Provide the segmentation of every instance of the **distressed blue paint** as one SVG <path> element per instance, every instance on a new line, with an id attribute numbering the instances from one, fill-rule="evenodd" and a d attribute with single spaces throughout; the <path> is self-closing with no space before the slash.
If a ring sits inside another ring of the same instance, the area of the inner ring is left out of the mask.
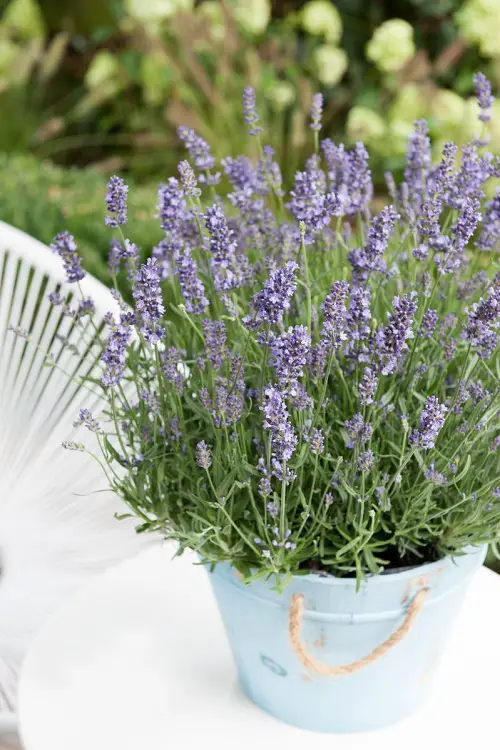
<path id="1" fill-rule="evenodd" d="M 467 555 L 441 561 L 402 572 L 369 578 L 360 592 L 355 592 L 355 581 L 314 575 L 295 577 L 282 595 L 272 589 L 276 582 L 258 581 L 246 587 L 242 584 L 229 564 L 219 564 L 210 577 L 233 652 L 242 688 L 252 701 L 282 721 L 304 728 L 322 732 L 349 732 L 364 731 L 388 725 L 414 712 L 425 698 L 436 662 L 445 645 L 469 580 L 484 560 L 486 547 L 470 548 Z M 288 608 L 293 593 L 300 592 L 305 596 L 305 614 L 302 633 L 310 653 L 327 664 L 346 664 L 366 656 L 401 624 L 405 615 L 404 602 L 424 586 L 429 589 L 425 605 L 408 635 L 380 660 L 351 675 L 336 677 L 320 677 L 308 672 L 299 661 L 290 644 L 288 633 Z"/>

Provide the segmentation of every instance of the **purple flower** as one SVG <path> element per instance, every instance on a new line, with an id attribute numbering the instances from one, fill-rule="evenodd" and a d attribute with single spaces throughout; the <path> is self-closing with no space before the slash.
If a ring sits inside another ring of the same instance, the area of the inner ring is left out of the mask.
<path id="1" fill-rule="evenodd" d="M 262 132 L 262 128 L 258 125 L 259 119 L 256 109 L 255 91 L 252 87 L 248 86 L 244 88 L 243 95 L 243 103 L 244 117 L 245 121 L 249 127 L 248 131 L 250 135 L 257 135 Z"/>
<path id="2" fill-rule="evenodd" d="M 343 281 L 336 281 L 332 286 L 330 293 L 327 295 L 321 307 L 323 314 L 323 319 L 322 338 L 337 350 L 347 339 L 346 331 L 345 333 L 347 312 L 345 304 L 349 291 L 349 285 Z"/>
<path id="3" fill-rule="evenodd" d="M 425 478 L 433 484 L 439 486 L 443 486 L 447 481 L 445 476 L 441 473 L 435 469 L 434 461 L 425 469 L 424 474 Z"/>
<path id="4" fill-rule="evenodd" d="M 363 406 L 373 403 L 373 397 L 376 392 L 378 384 L 378 378 L 370 367 L 365 367 L 363 373 L 362 379 L 359 385 L 359 390 L 360 404 Z"/>
<path id="5" fill-rule="evenodd" d="M 492 95 L 491 85 L 488 79 L 482 72 L 478 72 L 473 77 L 475 91 L 480 109 L 479 120 L 484 121 L 489 121 L 491 118 L 491 109 L 494 102 L 494 98 Z"/>
<path id="6" fill-rule="evenodd" d="M 437 167 L 432 168 L 429 172 L 427 182 L 427 194 L 435 200 L 441 203 L 444 196 L 449 189 L 453 186 L 456 175 L 455 168 L 457 149 L 456 143 L 448 142 L 444 144 L 441 158 Z"/>
<path id="7" fill-rule="evenodd" d="M 211 155 L 209 144 L 192 129 L 185 126 L 178 127 L 178 136 L 182 141 L 195 165 L 200 171 L 209 171 L 215 167 L 215 158 Z"/>
<path id="8" fill-rule="evenodd" d="M 167 381 L 173 383 L 178 391 L 182 393 L 184 385 L 184 379 L 181 371 L 183 363 L 180 352 L 174 347 L 169 347 L 166 351 L 161 354 L 162 371 Z"/>
<path id="9" fill-rule="evenodd" d="M 475 198 L 467 198 L 463 204 L 456 222 L 451 229 L 451 233 L 454 237 L 454 245 L 457 252 L 463 252 L 476 229 L 481 218 L 481 213 L 479 212 L 480 206 L 479 200 Z"/>
<path id="10" fill-rule="evenodd" d="M 179 423 L 179 419 L 177 417 L 173 417 L 170 421 L 170 428 L 171 436 L 173 440 L 180 440 L 182 437 L 182 433 L 180 429 Z"/>
<path id="11" fill-rule="evenodd" d="M 215 204 L 207 209 L 205 216 L 205 224 L 209 233 L 209 245 L 212 255 L 211 264 L 216 288 L 220 290 L 226 290 L 242 286 L 248 277 L 248 265 L 246 257 L 236 254 L 236 243 L 234 239 L 234 233 L 229 227 L 220 204 Z"/>
<path id="12" fill-rule="evenodd" d="M 286 471 L 283 470 L 284 468 L 282 464 L 277 458 L 273 457 L 271 460 L 272 468 L 272 475 L 276 478 L 281 482 L 285 482 L 287 485 L 295 479 L 296 475 L 290 468 L 286 467 Z"/>
<path id="13" fill-rule="evenodd" d="M 74 283 L 80 281 L 85 277 L 85 272 L 81 266 L 81 260 L 77 253 L 77 246 L 73 236 L 65 231 L 57 235 L 50 246 L 53 251 L 62 259 L 68 283 Z"/>
<path id="14" fill-rule="evenodd" d="M 266 497 L 272 494 L 272 488 L 270 480 L 267 476 L 260 479 L 258 487 L 258 491 L 261 496 Z"/>
<path id="15" fill-rule="evenodd" d="M 205 342 L 205 353 L 211 364 L 213 369 L 216 370 L 220 368 L 224 360 L 225 354 L 226 331 L 224 321 L 213 321 L 205 318 L 202 322 Z"/>
<path id="16" fill-rule="evenodd" d="M 353 151 L 349 155 L 348 190 L 349 200 L 344 212 L 348 215 L 354 215 L 359 212 L 363 214 L 368 211 L 368 205 L 373 196 L 373 186 L 369 164 L 369 156 L 364 144 L 357 142 Z"/>
<path id="17" fill-rule="evenodd" d="M 302 376 L 307 363 L 311 346 L 311 338 L 305 326 L 299 325 L 289 329 L 271 341 L 270 348 L 271 352 L 270 363 L 275 369 L 280 387 L 285 394 L 296 395 L 298 377 Z"/>
<path id="18" fill-rule="evenodd" d="M 205 441 L 199 441 L 196 446 L 196 461 L 198 465 L 202 468 L 206 470 L 211 466 L 212 462 L 211 453 L 209 448 Z"/>
<path id="19" fill-rule="evenodd" d="M 419 236 L 422 241 L 413 252 L 414 256 L 418 259 L 425 260 L 428 254 L 428 247 L 425 243 L 430 243 L 434 245 L 441 240 L 441 234 L 440 217 L 443 205 L 442 199 L 434 195 L 422 204 L 421 213 L 417 225 Z"/>
<path id="20" fill-rule="evenodd" d="M 492 441 L 489 447 L 489 451 L 492 452 L 496 452 L 500 447 L 500 435 L 499 433 Z"/>
<path id="21" fill-rule="evenodd" d="M 361 453 L 358 457 L 357 466 L 360 471 L 364 472 L 369 471 L 372 467 L 374 463 L 375 458 L 374 457 L 373 450 L 369 449 Z"/>
<path id="22" fill-rule="evenodd" d="M 158 415 L 160 410 L 160 406 L 157 398 L 155 394 L 145 389 L 143 389 L 140 394 L 140 398 L 145 404 L 149 412 L 154 415 Z"/>
<path id="23" fill-rule="evenodd" d="M 117 238 L 112 238 L 110 243 L 110 247 L 108 257 L 108 269 L 110 274 L 115 275 L 119 273 L 121 264 L 123 248 L 122 242 Z"/>
<path id="24" fill-rule="evenodd" d="M 262 156 L 258 163 L 257 178 L 257 191 L 262 195 L 266 195 L 271 188 L 276 195 L 283 195 L 282 184 L 282 176 L 280 166 L 274 159 L 274 149 L 269 145 L 265 145 L 262 150 Z"/>
<path id="25" fill-rule="evenodd" d="M 398 215 L 393 206 L 385 206 L 378 216 L 374 217 L 370 225 L 366 244 L 364 249 L 355 249 L 350 252 L 349 256 L 349 260 L 354 269 L 357 281 L 364 282 L 368 276 L 369 272 L 374 271 L 384 272 L 386 268 L 385 262 L 383 256 L 388 244 L 388 240 L 393 228 Z"/>
<path id="26" fill-rule="evenodd" d="M 136 275 L 139 256 L 139 250 L 135 244 L 126 239 L 124 244 L 118 238 L 113 238 L 110 243 L 110 248 L 108 258 L 108 267 L 111 274 L 115 275 L 119 273 L 122 261 L 126 261 L 129 274 Z"/>
<path id="27" fill-rule="evenodd" d="M 491 174 L 491 154 L 486 154 L 479 156 L 477 149 L 473 144 L 469 144 L 463 147 L 462 152 L 461 166 L 459 171 L 445 195 L 445 199 L 448 205 L 459 210 L 463 208 L 465 202 L 474 199 L 481 199 L 484 195 L 483 188 L 484 184 L 489 178 Z"/>
<path id="28" fill-rule="evenodd" d="M 428 309 L 423 316 L 421 325 L 419 333 L 422 338 L 427 339 L 431 338 L 437 324 L 438 314 L 436 310 L 432 309 Z"/>
<path id="29" fill-rule="evenodd" d="M 283 394 L 273 385 L 269 384 L 264 391 L 264 405 L 261 407 L 264 412 L 264 428 L 270 430 L 271 446 L 273 453 L 279 461 L 289 461 L 293 455 L 297 445 L 297 438 L 289 421 L 289 414 L 286 407 Z"/>
<path id="30" fill-rule="evenodd" d="M 378 360 L 378 369 L 384 375 L 393 374 L 402 356 L 408 349 L 406 341 L 414 336 L 412 327 L 415 313 L 417 308 L 417 295 L 414 291 L 410 295 L 396 296 L 393 300 L 393 313 L 387 313 L 388 320 L 385 326 L 378 329 L 375 335 L 376 353 Z"/>
<path id="31" fill-rule="evenodd" d="M 360 362 L 367 361 L 367 351 L 365 343 L 371 335 L 371 328 L 370 324 L 372 319 L 370 304 L 370 298 L 371 294 L 369 286 L 363 287 L 355 285 L 351 287 L 351 291 L 349 305 L 346 319 L 349 342 L 346 348 L 346 354 L 350 357 Z"/>
<path id="32" fill-rule="evenodd" d="M 324 341 L 320 341 L 319 344 L 311 348 L 308 365 L 311 376 L 315 379 L 321 379 L 324 375 L 326 363 L 327 349 Z"/>
<path id="33" fill-rule="evenodd" d="M 498 250 L 500 238 L 500 188 L 493 199 L 489 201 L 485 204 L 485 212 L 483 220 L 483 228 L 476 244 L 479 249 L 486 250 Z"/>
<path id="34" fill-rule="evenodd" d="M 229 426 L 239 421 L 243 413 L 244 405 L 244 396 L 245 386 L 243 376 L 242 359 L 238 355 L 232 358 L 230 370 L 231 372 L 229 380 L 220 377 L 216 378 L 215 387 L 215 402 L 212 411 L 216 427 Z"/>
<path id="35" fill-rule="evenodd" d="M 470 391 L 470 395 L 475 406 L 476 405 L 486 398 L 488 398 L 490 395 L 489 391 L 485 389 L 483 383 L 480 381 L 472 381 L 469 385 Z"/>
<path id="36" fill-rule="evenodd" d="M 129 188 L 125 183 L 123 179 L 115 175 L 110 178 L 107 185 L 107 191 L 105 197 L 108 213 L 112 215 L 105 217 L 105 225 L 115 228 L 127 222 L 127 197 Z"/>
<path id="37" fill-rule="evenodd" d="M 164 329 L 158 325 L 165 311 L 162 299 L 159 274 L 155 259 L 149 258 L 146 264 L 142 265 L 136 277 L 132 292 L 135 303 L 141 333 L 147 342 L 154 345 L 164 337 Z"/>
<path id="38" fill-rule="evenodd" d="M 195 314 L 203 314 L 209 304 L 202 281 L 198 278 L 198 271 L 196 261 L 192 258 L 190 249 L 186 247 L 181 251 L 177 252 L 175 256 L 176 272 L 179 278 L 179 282 L 184 299 L 187 312 Z"/>
<path id="39" fill-rule="evenodd" d="M 246 191 L 250 194 L 255 193 L 258 184 L 256 171 L 249 157 L 240 155 L 235 158 L 229 157 L 222 159 L 221 163 L 228 178 L 230 183 L 236 191 Z"/>
<path id="40" fill-rule="evenodd" d="M 245 317 L 244 322 L 250 326 L 257 326 L 264 322 L 277 325 L 282 323 L 284 314 L 290 307 L 290 302 L 297 284 L 294 274 L 299 265 L 293 261 L 288 261 L 284 268 L 276 268 L 271 271 L 262 291 L 255 294 L 252 300 L 252 306 L 256 314 L 254 322 L 250 315 Z"/>
<path id="41" fill-rule="evenodd" d="M 185 196 L 197 199 L 201 195 L 201 191 L 197 186 L 197 180 L 194 171 L 188 161 L 184 160 L 178 164 L 178 170 L 180 174 L 182 189 Z"/>
<path id="42" fill-rule="evenodd" d="M 318 455 L 322 453 L 324 449 L 324 436 L 322 430 L 317 428 L 313 428 L 309 434 L 309 438 L 310 450 L 314 455 Z"/>
<path id="43" fill-rule="evenodd" d="M 341 207 L 338 197 L 332 192 L 327 192 L 326 179 L 323 171 L 319 168 L 316 157 L 312 157 L 307 163 L 305 171 L 298 171 L 295 176 L 294 186 L 290 193 L 290 200 L 288 204 L 288 208 L 298 222 L 304 222 L 307 230 L 313 234 L 319 231 L 328 225 L 333 215 L 340 215 Z"/>
<path id="44" fill-rule="evenodd" d="M 89 431 L 96 433 L 100 432 L 101 428 L 98 420 L 94 418 L 91 412 L 87 409 L 80 409 L 78 420 L 73 423 L 73 427 L 85 426 Z"/>
<path id="45" fill-rule="evenodd" d="M 183 192 L 176 178 L 170 177 L 166 184 L 160 184 L 158 190 L 158 198 L 157 207 L 161 222 L 162 229 L 169 232 L 174 231 L 178 228 L 181 222 L 185 220 L 188 214 L 186 203 Z"/>
<path id="46" fill-rule="evenodd" d="M 369 441 L 372 435 L 373 431 L 372 425 L 364 422 L 363 417 L 361 413 L 356 413 L 351 419 L 344 422 L 348 437 L 346 444 L 348 448 L 353 449 L 357 443 L 363 444 Z"/>
<path id="47" fill-rule="evenodd" d="M 415 211 L 419 211 L 425 194 L 427 176 L 431 163 L 431 153 L 430 140 L 428 136 L 428 127 L 425 120 L 417 120 L 414 124 L 414 131 L 411 136 L 407 154 L 407 165 L 404 172 L 404 178 L 408 191 L 408 197 L 411 206 Z"/>
<path id="48" fill-rule="evenodd" d="M 470 309 L 466 328 L 462 332 L 462 338 L 470 342 L 481 359 L 489 359 L 493 353 L 498 343 L 498 335 L 493 328 L 498 328 L 498 319 L 500 316 L 500 279 L 496 280 L 488 290 L 488 296 L 486 300 L 481 298 L 479 303 L 474 303 Z"/>
<path id="49" fill-rule="evenodd" d="M 311 124 L 310 126 L 312 130 L 317 132 L 321 130 L 321 120 L 323 112 L 323 97 L 321 93 L 314 94 L 312 99 L 311 114 Z"/>
<path id="50" fill-rule="evenodd" d="M 369 156 L 363 144 L 358 142 L 353 151 L 347 152 L 343 144 L 337 145 L 330 139 L 324 139 L 321 146 L 328 168 L 327 173 L 331 188 L 338 198 L 341 212 L 349 217 L 358 213 L 367 214 L 368 205 L 373 196 L 373 186 L 369 164 Z"/>
<path id="51" fill-rule="evenodd" d="M 422 449 L 427 450 L 434 448 L 435 441 L 444 424 L 448 409 L 445 405 L 440 403 L 436 396 L 431 396 L 427 398 L 424 409 L 422 411 L 420 419 L 420 429 L 413 431 L 410 437 L 410 444 Z"/>
<path id="52" fill-rule="evenodd" d="M 306 411 L 312 408 L 314 403 L 312 398 L 309 395 L 301 383 L 297 383 L 293 399 L 293 407 L 298 411 Z"/>
<path id="53" fill-rule="evenodd" d="M 114 326 L 109 336 L 103 353 L 101 358 L 106 367 L 106 371 L 101 378 L 102 385 L 111 387 L 116 385 L 122 380 L 126 366 L 127 356 L 127 348 L 131 334 L 131 325 L 134 320 L 133 315 L 122 312 L 119 324 Z"/>

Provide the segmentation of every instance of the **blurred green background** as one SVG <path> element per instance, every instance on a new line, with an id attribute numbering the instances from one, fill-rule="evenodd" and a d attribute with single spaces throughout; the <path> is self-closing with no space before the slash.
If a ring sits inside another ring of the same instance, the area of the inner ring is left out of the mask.
<path id="1" fill-rule="evenodd" d="M 130 180 L 137 203 L 138 242 L 146 245 L 154 239 L 151 206 L 155 185 L 174 171 L 181 152 L 175 128 L 180 124 L 190 125 L 209 141 L 217 156 L 244 150 L 246 133 L 240 106 L 243 85 L 256 85 L 260 115 L 266 127 L 266 138 L 279 153 L 287 182 L 311 146 L 308 112 L 313 92 L 322 91 L 326 101 L 323 134 L 350 143 L 362 139 L 370 150 L 376 184 L 383 190 L 383 171 L 400 171 L 413 120 L 427 117 L 437 150 L 450 138 L 462 143 L 473 137 L 478 123 L 471 76 L 482 69 L 497 87 L 500 80 L 500 0 L 310 0 L 306 3 L 295 0 L 76 0 L 0 0 L 0 151 L 3 167 L 0 183 L 0 210 L 2 218 L 47 241 L 63 222 L 83 240 L 94 272 L 102 278 L 107 247 L 98 197 L 103 195 L 106 175 L 118 171 Z M 500 116 L 492 118 L 491 147 L 500 153 Z M 493 108 L 500 115 L 500 103 Z"/>

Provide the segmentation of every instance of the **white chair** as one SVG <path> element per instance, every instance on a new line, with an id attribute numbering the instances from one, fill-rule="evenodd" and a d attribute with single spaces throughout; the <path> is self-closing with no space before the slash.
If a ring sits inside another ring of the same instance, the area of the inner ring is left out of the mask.
<path id="1" fill-rule="evenodd" d="M 83 453 L 63 450 L 61 442 L 68 439 L 88 444 L 94 436 L 84 428 L 73 429 L 72 424 L 83 406 L 99 413 L 98 387 L 91 392 L 81 385 L 80 375 L 97 372 L 98 350 L 93 341 L 91 322 L 87 317 L 82 331 L 52 306 L 46 296 L 59 289 L 63 296 L 74 291 L 74 285 L 67 285 L 60 260 L 50 249 L 17 229 L 0 222 L 0 726 L 7 730 L 15 723 L 16 681 L 22 659 L 32 639 L 58 605 L 91 575 L 150 544 L 150 540 L 136 534 L 132 520 L 117 521 L 113 515 L 125 508 L 112 493 L 105 491 L 106 483 L 99 465 Z M 105 312 L 117 308 L 107 288 L 88 275 L 81 283 L 84 294 L 94 300 L 97 312 L 95 319 L 99 327 Z M 31 341 L 27 342 L 7 329 L 10 324 L 28 330 Z M 58 368 L 44 365 L 46 350 L 51 351 Z"/>

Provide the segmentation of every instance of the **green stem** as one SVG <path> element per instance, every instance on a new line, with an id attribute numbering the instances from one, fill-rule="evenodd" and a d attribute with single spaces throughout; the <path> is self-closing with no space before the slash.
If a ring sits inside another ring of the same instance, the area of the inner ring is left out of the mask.
<path id="1" fill-rule="evenodd" d="M 303 222 L 299 222 L 301 241 L 301 251 L 304 263 L 305 281 L 306 296 L 307 316 L 307 326 L 309 334 L 311 335 L 312 329 L 312 303 L 310 283 L 308 262 L 306 245 L 305 244 L 305 226 Z"/>

